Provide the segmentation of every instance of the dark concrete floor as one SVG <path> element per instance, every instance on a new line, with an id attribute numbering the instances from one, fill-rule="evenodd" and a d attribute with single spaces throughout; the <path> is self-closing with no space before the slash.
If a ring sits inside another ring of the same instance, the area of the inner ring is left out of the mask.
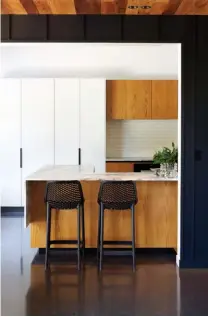
<path id="1" fill-rule="evenodd" d="M 88 260 L 80 274 L 73 264 L 58 266 L 52 266 L 50 271 L 46 275 L 43 265 L 30 265 L 36 251 L 29 248 L 29 229 L 23 229 L 23 219 L 17 218 L 2 218 L 1 227 L 2 238 L 1 243 L 1 315 L 8 315 L 79 315 L 208 315 L 208 270 L 178 270 L 173 262 L 160 259 L 156 261 L 148 258 L 137 258 L 137 273 L 132 272 L 131 264 L 123 264 L 121 259 L 111 260 L 106 263 L 102 273 L 98 275 L 96 261 Z"/>

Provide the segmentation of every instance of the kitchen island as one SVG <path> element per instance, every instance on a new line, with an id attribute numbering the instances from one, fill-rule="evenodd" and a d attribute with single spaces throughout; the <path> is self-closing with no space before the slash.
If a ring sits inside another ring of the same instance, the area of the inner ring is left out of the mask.
<path id="1" fill-rule="evenodd" d="M 135 210 L 136 238 L 136 248 L 177 248 L 177 178 L 168 179 L 155 176 L 152 172 L 136 173 L 109 173 L 97 174 L 92 167 L 72 166 L 49 166 L 39 170 L 26 178 L 25 183 L 26 188 L 25 205 L 25 222 L 26 226 L 30 225 L 31 248 L 45 248 L 46 232 L 46 207 L 44 203 L 44 196 L 47 181 L 58 180 L 80 180 L 82 185 L 85 199 L 85 224 L 86 248 L 97 248 L 98 209 L 97 198 L 101 180 L 132 180 L 136 182 L 138 196 L 139 200 Z M 104 224 L 105 240 L 129 240 L 131 237 L 131 215 L 129 210 L 125 211 L 106 211 Z M 61 239 L 65 240 L 70 239 L 75 240 L 77 234 L 76 211 L 59 210 L 58 211 L 52 210 L 52 224 L 51 231 L 52 239 L 56 240 Z M 65 245 L 59 245 L 59 247 L 70 247 Z"/>

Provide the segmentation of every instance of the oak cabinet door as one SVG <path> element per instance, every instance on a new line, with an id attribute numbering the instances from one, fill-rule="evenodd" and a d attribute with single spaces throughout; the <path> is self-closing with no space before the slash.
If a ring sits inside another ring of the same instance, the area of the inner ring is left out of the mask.
<path id="1" fill-rule="evenodd" d="M 128 162 L 107 162 L 106 165 L 106 172 L 111 172 L 115 173 L 120 172 L 134 172 L 134 163 Z"/>
<path id="2" fill-rule="evenodd" d="M 147 80 L 113 80 L 111 81 L 107 81 L 107 119 L 122 119 L 126 120 L 137 119 L 151 119 L 151 81 Z"/>
<path id="3" fill-rule="evenodd" d="M 178 117 L 178 81 L 176 80 L 155 80 L 153 81 L 152 82 L 152 119 L 177 119 Z"/>

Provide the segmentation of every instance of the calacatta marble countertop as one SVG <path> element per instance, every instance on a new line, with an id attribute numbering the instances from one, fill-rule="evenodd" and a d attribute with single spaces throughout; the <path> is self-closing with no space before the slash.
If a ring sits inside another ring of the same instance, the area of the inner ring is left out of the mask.
<path id="1" fill-rule="evenodd" d="M 29 181 L 48 181 L 72 180 L 89 181 L 112 180 L 123 180 L 144 181 L 177 181 L 177 178 L 165 178 L 154 175 L 151 171 L 144 172 L 124 173 L 94 173 L 94 166 L 84 166 L 73 165 L 69 166 L 48 166 L 42 168 L 30 175 L 24 180 Z"/>
<path id="2" fill-rule="evenodd" d="M 153 157 L 124 157 L 122 158 L 106 158 L 106 162 L 136 162 L 151 161 L 153 160 Z"/>

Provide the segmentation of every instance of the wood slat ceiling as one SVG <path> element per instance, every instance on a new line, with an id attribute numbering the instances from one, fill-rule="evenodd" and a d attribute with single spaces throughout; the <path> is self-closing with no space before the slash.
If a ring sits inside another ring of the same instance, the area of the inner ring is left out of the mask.
<path id="1" fill-rule="evenodd" d="M 116 14 L 139 15 L 188 15 L 198 14 L 203 15 L 208 15 L 208 0 L 1 0 L 1 13 L 4 14 Z"/>

